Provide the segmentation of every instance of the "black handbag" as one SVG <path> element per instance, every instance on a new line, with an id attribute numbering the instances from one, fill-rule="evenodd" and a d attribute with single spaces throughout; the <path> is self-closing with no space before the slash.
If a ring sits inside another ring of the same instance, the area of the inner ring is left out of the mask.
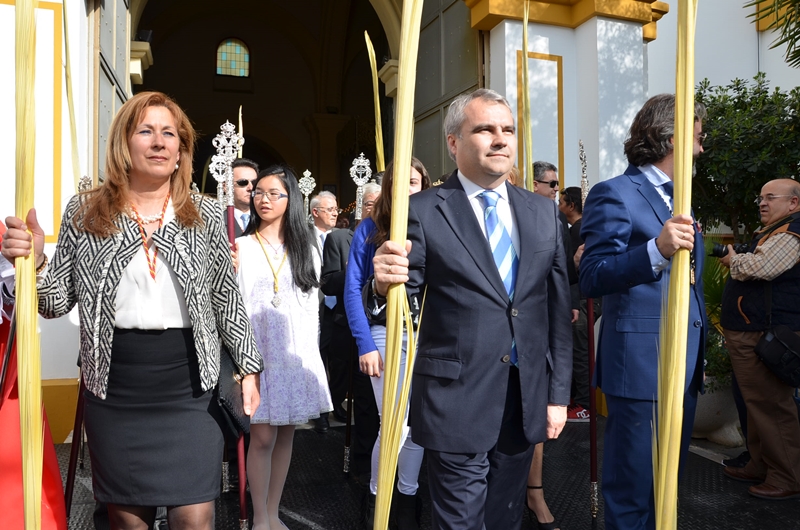
<path id="1" fill-rule="evenodd" d="M 249 434 L 250 428 L 250 417 L 245 414 L 243 406 L 242 386 L 241 384 L 242 378 L 229 352 L 225 346 L 221 344 L 220 353 L 220 372 L 217 390 L 217 398 L 224 420 L 231 431 L 237 436 L 241 433 Z"/>
<path id="2" fill-rule="evenodd" d="M 792 387 L 800 387 L 800 337 L 788 327 L 784 325 L 772 326 L 771 304 L 772 300 L 772 284 L 768 282 L 765 291 L 766 307 L 768 315 L 768 328 L 755 346 L 755 352 L 768 368 L 782 381 Z"/>
<path id="3" fill-rule="evenodd" d="M 800 387 L 800 337 L 787 326 L 780 325 L 767 330 L 762 336 L 755 348 L 755 352 L 772 372 L 785 383 L 792 387 Z"/>

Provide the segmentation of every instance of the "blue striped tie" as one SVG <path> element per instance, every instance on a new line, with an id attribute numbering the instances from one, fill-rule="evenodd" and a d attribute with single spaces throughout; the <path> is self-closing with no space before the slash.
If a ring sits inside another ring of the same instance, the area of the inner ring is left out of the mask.
<path id="1" fill-rule="evenodd" d="M 494 260 L 504 284 L 510 301 L 513 301 L 515 285 L 519 261 L 512 243 L 511 237 L 499 218 L 496 207 L 500 196 L 496 191 L 486 190 L 480 196 L 484 202 L 484 215 L 487 237 L 489 241 Z M 512 364 L 518 366 L 518 361 L 515 340 L 512 340 L 512 350 L 510 359 Z"/>

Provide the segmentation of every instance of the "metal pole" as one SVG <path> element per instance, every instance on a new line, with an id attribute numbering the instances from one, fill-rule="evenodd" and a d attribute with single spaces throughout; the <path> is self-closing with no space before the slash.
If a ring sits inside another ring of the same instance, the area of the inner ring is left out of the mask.
<path id="1" fill-rule="evenodd" d="M 593 525 L 596 523 L 599 507 L 598 484 L 597 445 L 596 390 L 591 387 L 595 367 L 594 300 L 588 297 L 587 302 L 588 349 L 589 359 L 590 420 L 590 502 Z"/>

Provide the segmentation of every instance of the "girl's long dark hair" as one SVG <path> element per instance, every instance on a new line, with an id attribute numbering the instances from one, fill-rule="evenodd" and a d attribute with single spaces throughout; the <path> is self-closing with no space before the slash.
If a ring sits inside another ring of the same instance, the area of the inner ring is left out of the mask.
<path id="1" fill-rule="evenodd" d="M 389 237 L 389 232 L 391 221 L 392 197 L 392 191 L 394 174 L 393 161 L 387 165 L 381 184 L 382 191 L 373 208 L 371 215 L 376 227 L 368 239 L 369 242 L 379 246 L 383 244 Z M 431 181 L 428 172 L 422 163 L 417 158 L 411 157 L 411 167 L 417 170 L 421 176 L 421 190 L 425 190 L 431 187 Z"/>
<path id="2" fill-rule="evenodd" d="M 259 181 L 267 177 L 274 176 L 280 179 L 288 195 L 288 202 L 283 221 L 283 240 L 286 248 L 294 282 L 305 294 L 313 288 L 319 287 L 319 280 L 314 269 L 314 262 L 312 252 L 314 252 L 314 241 L 306 219 L 303 197 L 300 191 L 296 174 L 292 168 L 286 165 L 278 164 L 269 167 L 261 171 L 253 184 L 254 191 Z M 257 232 L 261 219 L 256 209 L 252 195 L 250 201 L 250 219 L 243 235 L 252 235 Z"/>

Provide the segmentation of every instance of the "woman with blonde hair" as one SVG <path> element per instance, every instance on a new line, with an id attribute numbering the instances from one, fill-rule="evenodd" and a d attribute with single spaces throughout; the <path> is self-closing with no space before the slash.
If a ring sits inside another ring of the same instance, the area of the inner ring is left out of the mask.
<path id="1" fill-rule="evenodd" d="M 85 424 L 92 465 L 92 483 L 96 500 L 107 504 L 112 529 L 144 530 L 152 526 L 157 506 L 167 506 L 170 530 L 214 528 L 214 499 L 218 497 L 223 443 L 213 391 L 219 376 L 220 337 L 230 351 L 241 374 L 245 413 L 251 414 L 259 404 L 258 374 L 263 368 L 233 271 L 229 246 L 223 231 L 220 203 L 190 192 L 195 133 L 186 115 L 172 99 L 158 92 L 143 92 L 126 101 L 112 123 L 106 153 L 105 179 L 99 187 L 71 198 L 64 214 L 57 247 L 51 263 L 43 253 L 44 234 L 32 209 L 25 220 L 7 217 L 8 232 L 2 243 L 2 254 L 9 260 L 34 253 L 40 314 L 49 319 L 65 315 L 77 304 L 80 318 L 80 355 L 85 386 Z"/>

